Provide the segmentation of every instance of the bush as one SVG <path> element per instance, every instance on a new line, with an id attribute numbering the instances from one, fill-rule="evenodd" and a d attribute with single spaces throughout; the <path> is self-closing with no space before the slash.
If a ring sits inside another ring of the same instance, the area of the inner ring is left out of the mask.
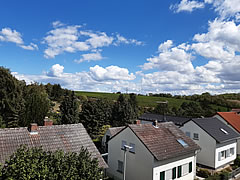
<path id="1" fill-rule="evenodd" d="M 197 176 L 205 178 L 208 178 L 211 174 L 208 170 L 204 169 L 199 169 L 197 172 Z"/>
<path id="2" fill-rule="evenodd" d="M 234 161 L 234 166 L 240 167 L 240 156 L 238 156 Z"/>

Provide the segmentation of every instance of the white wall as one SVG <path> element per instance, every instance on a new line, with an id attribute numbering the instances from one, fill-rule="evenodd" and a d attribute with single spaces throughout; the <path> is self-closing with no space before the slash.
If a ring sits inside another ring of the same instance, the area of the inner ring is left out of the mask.
<path id="1" fill-rule="evenodd" d="M 152 178 L 152 172 L 153 163 L 154 159 L 152 155 L 132 131 L 130 128 L 126 128 L 120 133 L 112 139 L 109 141 L 108 148 L 108 161 L 109 169 L 107 169 L 107 172 L 110 177 L 114 177 L 116 180 L 121 179 L 119 180 L 123 179 L 123 174 L 117 171 L 118 167 L 118 160 L 124 161 L 123 160 L 124 156 L 124 152 L 125 151 L 121 150 L 121 146 L 122 140 L 126 141 L 129 146 L 130 142 L 135 144 L 135 154 L 128 152 L 127 153 L 126 179 L 129 180 L 151 180 Z"/>
<path id="2" fill-rule="evenodd" d="M 216 168 L 217 168 L 224 165 L 229 163 L 230 162 L 234 161 L 236 158 L 236 151 L 237 145 L 236 140 L 230 142 L 219 144 L 217 144 L 217 146 L 215 156 L 215 162 L 216 166 L 215 164 Z M 225 159 L 219 161 L 218 156 L 219 156 L 219 152 L 229 149 L 231 148 L 234 148 L 234 154 L 232 156 L 228 157 Z"/>
<path id="3" fill-rule="evenodd" d="M 217 118 L 225 124 L 229 126 L 227 127 L 229 127 L 234 130 L 234 131 L 240 135 L 240 133 L 236 130 L 224 119 L 220 116 L 218 115 L 213 116 Z M 237 142 L 237 154 L 240 155 L 240 139 L 238 139 Z"/>
<path id="4" fill-rule="evenodd" d="M 187 155 L 189 156 L 175 158 L 170 160 L 158 162 L 155 162 L 155 168 L 153 170 L 153 180 L 159 180 L 160 178 L 160 172 L 170 170 L 174 168 L 174 167 L 178 168 L 176 167 L 183 165 L 187 163 L 187 164 L 191 162 L 192 162 L 192 172 L 187 174 L 188 175 L 183 176 L 179 178 L 176 177 L 177 180 L 193 180 L 196 174 L 196 156 L 194 152 L 193 154 Z M 177 175 L 177 170 L 176 173 Z"/>
<path id="5" fill-rule="evenodd" d="M 201 151 L 197 154 L 197 163 L 214 168 L 215 168 L 215 153 L 216 141 L 209 135 L 197 125 L 192 121 L 188 121 L 190 122 L 185 123 L 183 127 L 180 128 L 184 133 L 189 132 L 191 133 L 191 138 L 193 139 L 193 133 L 198 133 L 199 135 L 199 140 L 193 140 L 196 143 L 201 147 Z"/>

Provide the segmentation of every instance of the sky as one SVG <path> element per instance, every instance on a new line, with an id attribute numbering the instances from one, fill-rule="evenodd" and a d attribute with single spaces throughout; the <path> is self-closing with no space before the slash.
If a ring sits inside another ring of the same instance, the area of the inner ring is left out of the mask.
<path id="1" fill-rule="evenodd" d="M 229 93 L 239 93 L 240 87 L 240 0 L 169 0 L 165 1 L 155 0 L 90 0 L 86 1 L 80 0 L 53 0 L 49 1 L 45 0 L 38 1 L 26 0 L 2 1 L 0 8 L 0 65 L 9 69 L 15 77 L 29 84 L 36 82 L 46 84 L 46 83 L 59 84 L 64 88 L 82 91 L 105 92 L 131 92 L 139 94 L 156 93 L 167 93 L 184 95 L 197 94 L 208 92 L 212 94 Z"/>

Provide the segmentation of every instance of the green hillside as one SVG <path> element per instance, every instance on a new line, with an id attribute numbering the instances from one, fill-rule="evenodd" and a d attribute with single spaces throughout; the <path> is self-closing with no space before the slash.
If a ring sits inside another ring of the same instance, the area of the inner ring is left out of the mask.
<path id="1" fill-rule="evenodd" d="M 183 102 L 192 102 L 194 101 L 183 99 L 179 99 L 172 97 L 173 98 L 163 97 L 148 96 L 138 95 L 137 98 L 139 106 L 144 107 L 156 107 L 158 101 L 168 101 L 168 105 L 170 109 L 171 108 L 174 107 L 179 108 Z M 77 91 L 75 91 L 76 95 L 79 96 L 85 96 L 93 98 L 105 98 L 109 100 L 117 100 L 119 94 L 113 93 L 93 92 Z M 227 107 L 215 105 L 211 105 L 211 107 L 217 110 L 226 111 L 228 110 Z M 198 101 L 197 103 L 199 103 Z"/>

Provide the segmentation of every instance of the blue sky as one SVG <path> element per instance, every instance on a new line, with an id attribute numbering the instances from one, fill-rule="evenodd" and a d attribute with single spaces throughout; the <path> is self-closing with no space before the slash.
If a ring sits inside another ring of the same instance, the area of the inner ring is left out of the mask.
<path id="1" fill-rule="evenodd" d="M 9 68 L 18 79 L 22 79 L 29 83 L 35 82 L 44 83 L 60 83 L 63 87 L 75 90 L 112 92 L 124 91 L 147 94 L 151 92 L 156 93 L 189 94 L 202 93 L 207 91 L 213 94 L 228 92 L 239 92 L 240 70 L 240 0 L 172 0 L 166 1 L 152 0 L 146 1 L 140 0 L 124 1 L 100 0 L 79 1 L 75 0 L 69 1 L 45 1 L 16 0 L 9 2 L 2 2 L 0 9 L 0 65 Z"/>

